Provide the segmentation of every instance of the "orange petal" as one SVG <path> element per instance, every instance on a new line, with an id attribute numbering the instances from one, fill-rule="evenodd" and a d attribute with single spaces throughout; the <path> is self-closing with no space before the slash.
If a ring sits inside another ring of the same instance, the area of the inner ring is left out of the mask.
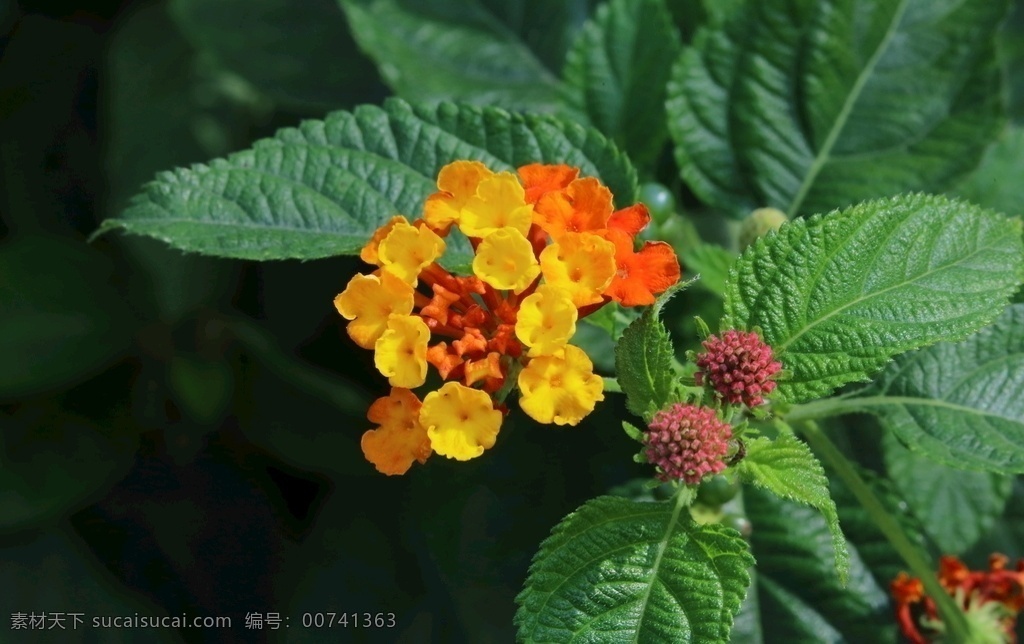
<path id="1" fill-rule="evenodd" d="M 614 212 L 609 218 L 606 226 L 610 229 L 619 230 L 633 237 L 646 227 L 650 220 L 650 216 L 647 207 L 643 204 L 639 203 Z"/>
<path id="2" fill-rule="evenodd" d="M 639 252 L 617 253 L 618 270 L 604 293 L 624 306 L 653 305 L 656 296 L 677 282 L 681 273 L 678 260 L 672 247 L 664 242 L 646 242 Z"/>
<path id="3" fill-rule="evenodd" d="M 370 407 L 366 415 L 369 420 L 380 425 L 377 429 L 368 430 L 361 438 L 361 447 L 365 457 L 382 473 L 389 475 L 400 475 L 408 471 L 413 461 L 424 463 L 432 452 L 426 429 L 419 423 L 418 416 L 422 403 L 409 389 L 393 388 L 389 396 L 377 399 Z"/>
<path id="4" fill-rule="evenodd" d="M 534 222 L 548 233 L 556 242 L 566 232 L 595 232 L 605 228 L 612 213 L 612 196 L 610 190 L 592 176 L 574 180 L 564 191 L 546 193 L 536 204 Z"/>
<path id="5" fill-rule="evenodd" d="M 527 203 L 534 204 L 546 193 L 562 190 L 566 187 L 577 177 L 579 169 L 565 165 L 551 165 L 535 163 L 517 168 L 525 190 Z"/>

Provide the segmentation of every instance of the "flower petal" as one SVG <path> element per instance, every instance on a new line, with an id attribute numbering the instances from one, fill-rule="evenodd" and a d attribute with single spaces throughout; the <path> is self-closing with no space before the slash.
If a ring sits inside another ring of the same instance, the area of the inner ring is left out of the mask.
<path id="1" fill-rule="evenodd" d="M 562 288 L 545 283 L 521 302 L 515 327 L 516 336 L 526 345 L 530 347 L 528 356 L 552 355 L 561 351 L 575 333 L 578 314 L 570 293 Z"/>
<path id="2" fill-rule="evenodd" d="M 388 475 L 399 475 L 407 472 L 414 460 L 424 464 L 432 452 L 426 430 L 417 419 L 422 404 L 410 390 L 402 388 L 393 388 L 390 395 L 376 400 L 370 407 L 366 417 L 380 427 L 364 432 L 361 439 L 361 447 L 365 457 L 372 463 L 379 472 Z"/>
<path id="3" fill-rule="evenodd" d="M 540 273 L 540 267 L 531 244 L 521 232 L 514 228 L 508 227 L 496 230 L 485 237 L 479 245 L 472 266 L 474 273 L 493 288 L 501 290 L 512 290 L 516 293 L 521 293 L 533 282 Z"/>
<path id="4" fill-rule="evenodd" d="M 602 378 L 594 374 L 592 362 L 583 350 L 573 345 L 566 345 L 563 356 L 543 356 L 532 359 L 519 375 L 518 384 L 522 393 L 520 404 L 523 411 L 538 422 L 575 425 L 594 409 L 596 402 L 604 399 Z"/>
<path id="5" fill-rule="evenodd" d="M 430 332 L 426 324 L 419 316 L 409 315 L 394 315 L 389 318 L 386 329 L 375 344 L 375 364 L 382 375 L 387 376 L 392 387 L 413 388 L 422 385 L 425 381 L 427 368 L 426 355 Z"/>
<path id="6" fill-rule="evenodd" d="M 491 399 L 485 392 L 467 387 L 455 382 L 449 382 L 436 391 L 426 394 L 420 414 L 420 421 L 427 429 L 433 451 L 441 455 L 463 461 L 475 458 L 494 445 L 502 419 L 502 413 L 494 409 Z"/>
<path id="7" fill-rule="evenodd" d="M 347 326 L 348 335 L 362 348 L 371 349 L 386 329 L 389 317 L 394 314 L 407 315 L 412 312 L 414 300 L 413 290 L 409 285 L 387 272 L 383 272 L 379 275 L 368 275 L 356 274 L 349 282 L 344 291 L 335 298 L 334 303 L 339 313 L 350 322 Z"/>

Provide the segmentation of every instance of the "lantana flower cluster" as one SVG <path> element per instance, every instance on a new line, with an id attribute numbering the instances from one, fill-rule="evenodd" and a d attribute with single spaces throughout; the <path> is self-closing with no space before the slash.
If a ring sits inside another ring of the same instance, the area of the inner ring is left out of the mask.
<path id="1" fill-rule="evenodd" d="M 577 425 L 603 398 L 603 382 L 585 351 L 569 343 L 580 319 L 613 301 L 625 306 L 649 305 L 681 276 L 675 251 L 665 242 L 645 242 L 637 249 L 636 236 L 651 219 L 642 203 L 615 211 L 611 191 L 593 177 L 580 177 L 577 167 L 531 164 L 512 172 L 494 172 L 478 161 L 456 161 L 440 169 L 436 192 L 426 199 L 422 218 L 412 221 L 397 215 L 376 231 L 359 256 L 377 269 L 370 274 L 356 274 L 334 304 L 347 323 L 348 334 L 361 347 L 374 350 L 375 365 L 391 384 L 390 394 L 373 402 L 367 417 L 379 426 L 364 433 L 361 443 L 366 458 L 383 474 L 404 474 L 415 460 L 422 463 L 433 453 L 459 460 L 476 458 L 495 444 L 506 409 L 503 402 L 509 390 L 519 389 L 521 409 L 540 424 Z M 474 251 L 471 275 L 454 275 L 439 264 L 455 228 L 468 238 Z M 425 384 L 430 365 L 446 383 L 420 399 L 412 390 Z"/>
<path id="2" fill-rule="evenodd" d="M 654 414 L 643 437 L 645 459 L 656 466 L 657 476 L 662 481 L 680 481 L 694 486 L 709 476 L 720 473 L 726 468 L 734 429 L 720 417 L 718 408 L 678 403 Z M 774 379 L 782 368 L 771 347 L 765 343 L 757 333 L 728 330 L 719 337 L 712 335 L 702 344 L 706 350 L 695 357 L 698 370 L 695 374 L 695 383 L 709 387 L 714 397 L 720 402 L 754 408 L 765 403 L 763 396 L 772 392 L 776 385 Z"/>
<path id="3" fill-rule="evenodd" d="M 938 575 L 941 585 L 964 612 L 973 633 L 979 637 L 979 641 L 1015 643 L 1016 616 L 1024 606 L 1024 559 L 1018 560 L 1014 568 L 1008 568 L 1009 558 L 997 552 L 989 557 L 989 570 L 972 571 L 955 556 L 941 557 Z M 896 603 L 896 617 L 902 633 L 913 644 L 944 641 L 945 629 L 933 600 L 926 595 L 922 581 L 901 572 L 891 584 L 891 590 Z"/>

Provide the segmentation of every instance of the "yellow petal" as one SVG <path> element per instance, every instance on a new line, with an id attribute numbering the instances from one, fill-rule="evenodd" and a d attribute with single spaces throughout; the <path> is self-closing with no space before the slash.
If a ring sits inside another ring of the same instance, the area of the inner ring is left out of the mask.
<path id="1" fill-rule="evenodd" d="M 570 293 L 562 288 L 548 284 L 543 284 L 534 293 L 522 300 L 515 327 L 516 336 L 529 348 L 528 356 L 532 357 L 555 354 L 561 351 L 575 333 L 578 314 Z"/>
<path id="2" fill-rule="evenodd" d="M 521 393 L 520 405 L 523 411 L 538 422 L 575 425 L 594 409 L 596 402 L 604 399 L 602 378 L 593 373 L 593 364 L 583 350 L 573 345 L 566 345 L 563 356 L 544 356 L 533 358 L 519 374 L 518 383 Z"/>
<path id="3" fill-rule="evenodd" d="M 335 298 L 334 304 L 339 313 L 350 322 L 347 326 L 348 335 L 362 348 L 371 349 L 386 328 L 389 317 L 394 314 L 407 315 L 412 312 L 414 301 L 413 289 L 407 284 L 387 272 L 383 272 L 379 275 L 368 275 L 356 274 L 349 282 L 345 290 Z"/>
<path id="4" fill-rule="evenodd" d="M 378 255 L 381 267 L 392 273 L 410 285 L 415 286 L 420 272 L 438 258 L 445 251 L 445 242 L 426 225 L 416 226 L 399 222 L 394 225 L 389 233 L 379 244 Z"/>
<path id="5" fill-rule="evenodd" d="M 429 196 L 424 205 L 423 219 L 435 231 L 446 232 L 452 223 L 458 223 L 462 209 L 468 200 L 476 194 L 477 187 L 483 179 L 493 175 L 492 171 L 479 161 L 458 160 L 448 164 L 441 169 L 438 175 L 437 184 L 440 191 Z"/>
<path id="6" fill-rule="evenodd" d="M 420 413 L 420 421 L 427 429 L 432 449 L 439 454 L 462 461 L 475 458 L 494 445 L 502 419 L 502 413 L 494 408 L 491 399 L 485 392 L 450 381 L 438 390 L 426 395 Z"/>
<path id="7" fill-rule="evenodd" d="M 576 307 L 580 307 L 602 301 L 603 292 L 614 276 L 617 268 L 615 260 L 615 244 L 591 233 L 564 233 L 560 239 L 543 250 L 540 255 L 540 265 L 546 283 L 562 288 L 569 292 Z"/>
<path id="8" fill-rule="evenodd" d="M 485 237 L 479 245 L 472 266 L 474 273 L 493 288 L 501 290 L 512 290 L 516 293 L 520 293 L 528 287 L 541 272 L 531 244 L 516 228 L 507 227 L 496 230 Z"/>
<path id="9" fill-rule="evenodd" d="M 533 218 L 533 207 L 526 203 L 524 190 L 514 174 L 507 172 L 502 172 L 482 180 L 477 188 L 476 195 L 469 199 L 463 208 L 459 224 L 460 228 L 467 236 L 483 238 L 498 229 L 508 227 L 514 228 L 525 236 L 528 232 Z"/>
<path id="10" fill-rule="evenodd" d="M 425 382 L 427 368 L 426 355 L 430 332 L 426 324 L 420 317 L 411 315 L 394 315 L 389 318 L 386 329 L 375 344 L 375 364 L 382 375 L 387 376 L 392 387 L 413 388 L 421 385 Z"/>
<path id="11" fill-rule="evenodd" d="M 397 215 L 376 230 L 371 238 L 363 248 L 360 253 L 360 258 L 367 263 L 380 266 L 380 261 L 378 255 L 379 243 L 390 233 L 394 226 L 400 223 L 409 224 L 405 216 Z"/>

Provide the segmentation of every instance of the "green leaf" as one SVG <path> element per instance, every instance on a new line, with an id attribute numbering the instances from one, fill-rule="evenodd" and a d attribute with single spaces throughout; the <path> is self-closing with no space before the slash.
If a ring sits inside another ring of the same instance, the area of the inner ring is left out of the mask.
<path id="1" fill-rule="evenodd" d="M 907 571 L 907 565 L 878 527 L 876 520 L 860 503 L 837 475 L 830 478 L 830 488 L 847 540 L 858 557 L 867 567 L 880 587 L 887 588 L 900 571 Z M 928 548 L 924 536 L 925 532 L 920 521 L 908 512 L 907 503 L 898 493 L 890 481 L 869 470 L 857 467 L 858 474 L 870 488 L 872 493 L 901 527 L 906 537 L 924 553 Z"/>
<path id="2" fill-rule="evenodd" d="M 921 457 L 958 469 L 985 470 L 996 472 L 1024 472 L 1024 304 L 1010 306 L 994 324 L 960 343 L 944 343 L 899 358 L 882 373 L 873 385 L 859 392 L 857 397 L 843 402 L 850 410 L 871 412 L 907 446 Z"/>
<path id="3" fill-rule="evenodd" d="M 456 105 L 414 106 L 393 98 L 383 108 L 362 105 L 353 112 L 335 112 L 322 121 L 307 121 L 298 128 L 287 128 L 247 150 L 207 163 L 160 174 L 118 219 L 105 220 L 99 232 L 117 229 L 160 239 L 181 250 L 242 259 L 311 259 L 358 252 L 376 228 L 398 212 L 413 217 L 420 215 L 424 198 L 436 190 L 436 174 L 444 164 L 457 159 L 479 159 L 497 172 L 534 161 L 566 163 L 580 167 L 583 174 L 601 177 L 622 205 L 634 202 L 636 191 L 636 171 L 610 142 L 595 131 L 548 117 L 512 114 L 498 109 Z M 468 264 L 472 254 L 465 240 L 450 236 L 445 262 L 449 267 Z"/>
<path id="4" fill-rule="evenodd" d="M 1019 283 L 1024 269 L 1020 222 L 941 196 L 908 195 L 864 203 L 841 212 L 793 221 L 749 248 L 734 265 L 726 295 L 724 328 L 762 328 L 765 341 L 773 347 L 791 377 L 780 383 L 776 395 L 791 402 L 820 397 L 847 382 L 863 380 L 886 364 L 893 355 L 940 341 L 961 339 L 996 318 Z"/>
<path id="5" fill-rule="evenodd" d="M 236 149 L 249 140 L 248 133 L 253 121 L 252 110 L 229 93 L 224 79 L 213 74 L 179 32 L 162 2 L 141 7 L 118 24 L 106 52 L 103 90 L 106 107 L 104 165 L 110 212 L 119 212 L 145 181 L 164 168 L 200 161 Z M 136 238 L 120 242 L 117 249 L 126 253 L 134 269 L 124 276 L 128 284 L 124 298 L 140 309 L 147 306 L 168 325 L 227 290 L 239 265 L 194 255 L 186 255 L 151 239 Z"/>
<path id="6" fill-rule="evenodd" d="M 677 381 L 676 373 L 674 368 L 675 354 L 668 332 L 659 318 L 661 309 L 667 300 L 692 282 L 680 282 L 660 296 L 654 305 L 648 308 L 622 332 L 621 339 L 615 347 L 616 371 L 619 383 L 627 398 L 627 406 L 631 412 L 639 416 L 664 408 L 671 400 Z"/>
<path id="7" fill-rule="evenodd" d="M 626 308 L 614 302 L 609 302 L 597 311 L 579 320 L 585 324 L 578 325 L 576 333 L 571 340 L 571 343 L 584 349 L 593 361 L 596 368 L 603 373 L 616 374 L 615 357 L 615 346 L 625 329 L 641 315 L 637 308 Z"/>
<path id="8" fill-rule="evenodd" d="M 749 583 L 747 568 L 754 563 L 743 540 L 736 531 L 717 525 L 697 525 L 678 502 L 636 502 L 616 497 L 602 497 L 592 500 L 564 519 L 542 545 L 533 563 L 523 592 L 517 598 L 520 607 L 516 617 L 520 640 L 530 642 L 603 641 L 727 642 L 731 624 Z"/>
<path id="9" fill-rule="evenodd" d="M 346 18 L 335 0 L 304 0 L 298 3 L 278 0 L 171 0 L 169 8 L 180 29 L 197 48 L 212 55 L 220 65 L 237 73 L 262 92 L 284 105 L 318 111 L 342 107 L 364 99 L 362 95 L 379 87 L 379 81 L 373 71 L 372 62 L 360 54 L 347 27 Z"/>
<path id="10" fill-rule="evenodd" d="M 985 154 L 978 169 L 966 180 L 956 188 L 955 194 L 981 206 L 1015 216 L 1022 213 L 1021 201 L 1024 194 L 1020 185 L 1020 170 L 1024 165 L 1024 126 L 1011 126 L 1004 131 L 1001 137 Z"/>
<path id="11" fill-rule="evenodd" d="M 46 236 L 25 236 L 0 242 L 0 356 L 0 400 L 13 399 L 67 386 L 91 377 L 114 362 L 129 346 L 135 322 L 120 295 L 109 283 L 113 267 L 105 256 L 79 241 Z"/>
<path id="12" fill-rule="evenodd" d="M 1006 513 L 996 521 L 994 526 L 982 537 L 969 554 L 967 560 L 984 561 L 991 553 L 1000 552 L 1012 558 L 1024 557 L 1024 478 L 1016 476 L 1012 483 L 1011 495 L 1006 505 Z"/>
<path id="13" fill-rule="evenodd" d="M 665 63 L 675 59 L 681 48 L 680 37 L 662 0 L 613 0 L 599 8 L 594 18 L 586 24 L 569 52 L 563 74 L 570 89 L 570 98 L 588 117 L 595 126 L 615 141 L 640 165 L 647 165 L 655 161 L 667 137 L 665 118 L 666 85 L 671 67 Z"/>
<path id="14" fill-rule="evenodd" d="M 761 630 L 766 644 L 787 643 L 895 642 L 895 632 L 886 581 L 882 583 L 874 577 L 855 548 L 851 551 L 849 582 L 843 586 L 833 572 L 834 551 L 828 525 L 820 513 L 810 507 L 781 499 L 774 495 L 756 488 L 747 488 L 744 493 L 745 508 L 752 524 L 751 545 L 757 561 L 755 580 L 761 614 Z"/>
<path id="15" fill-rule="evenodd" d="M 626 328 L 642 315 L 635 307 L 624 307 L 615 302 L 609 302 L 593 313 L 585 317 L 581 321 L 605 330 L 612 339 L 619 338 Z"/>
<path id="16" fill-rule="evenodd" d="M 689 274 L 699 274 L 700 279 L 695 284 L 715 294 L 721 295 L 725 293 L 729 271 L 737 256 L 734 252 L 728 250 L 716 244 L 706 243 L 699 244 L 682 248 L 679 252 L 684 269 Z"/>
<path id="17" fill-rule="evenodd" d="M 381 75 L 398 95 L 412 101 L 458 100 L 517 109 L 552 112 L 562 107 L 564 90 L 553 68 L 546 66 L 525 40 L 527 32 L 549 32 L 556 36 L 573 24 L 581 7 L 579 2 L 540 3 L 527 0 L 511 0 L 506 3 L 472 0 L 455 3 L 442 0 L 339 0 L 347 15 L 356 41 L 377 63 Z"/>
<path id="18" fill-rule="evenodd" d="M 805 504 L 820 511 L 826 520 L 831 537 L 835 556 L 835 566 L 841 583 L 846 584 L 850 573 L 850 559 L 844 535 L 840 527 L 836 507 L 829 493 L 829 481 L 821 465 L 808 446 L 791 434 L 781 434 L 774 440 L 764 437 L 756 438 L 746 442 L 746 455 L 739 465 L 739 470 L 744 480 L 783 498 Z"/>
<path id="19" fill-rule="evenodd" d="M 900 443 L 892 433 L 885 433 L 882 443 L 887 472 L 900 491 L 910 509 L 921 521 L 921 528 L 934 542 L 940 551 L 947 554 L 962 554 L 989 530 L 1003 513 L 1011 491 L 1012 477 L 992 473 L 957 470 L 940 464 L 912 452 Z"/>
<path id="20" fill-rule="evenodd" d="M 773 206 L 792 216 L 823 212 L 875 196 L 918 190 L 939 191 L 974 167 L 1002 124 L 1001 81 L 993 38 L 1007 8 L 1007 1 L 963 0 L 937 3 L 926 0 L 791 0 L 748 4 L 725 25 L 702 31 L 677 62 L 669 87 L 669 124 L 683 178 L 703 201 L 741 216 L 752 207 Z"/>

